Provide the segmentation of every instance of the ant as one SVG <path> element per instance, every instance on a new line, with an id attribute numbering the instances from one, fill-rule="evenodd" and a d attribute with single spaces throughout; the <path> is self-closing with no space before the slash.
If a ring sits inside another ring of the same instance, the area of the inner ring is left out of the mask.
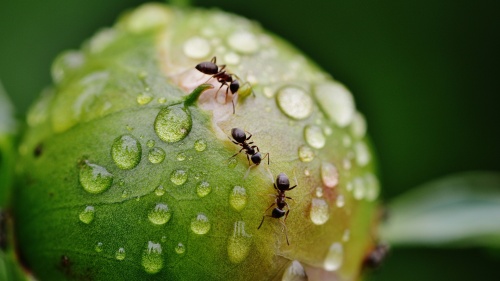
<path id="1" fill-rule="evenodd" d="M 247 142 L 252 136 L 252 134 L 248 133 L 249 135 L 247 138 L 245 131 L 241 129 L 237 128 L 231 129 L 231 134 L 233 139 L 229 138 L 233 143 L 242 147 L 239 152 L 230 157 L 231 158 L 236 156 L 244 150 L 247 156 L 247 159 L 250 166 L 250 159 L 255 165 L 259 165 L 264 158 L 268 157 L 268 166 L 269 164 L 269 153 L 266 153 L 263 158 L 258 147 L 251 142 Z"/>
<path id="2" fill-rule="evenodd" d="M 386 257 L 390 249 L 390 248 L 387 244 L 379 243 L 378 243 L 370 253 L 364 258 L 363 263 L 363 267 L 366 268 L 377 269 L 382 263 Z"/>
<path id="3" fill-rule="evenodd" d="M 284 227 L 285 231 L 286 241 L 287 239 L 287 245 L 290 245 L 287 234 L 286 225 L 285 223 L 290 210 L 288 203 L 284 200 L 289 199 L 293 200 L 292 198 L 285 195 L 285 192 L 294 189 L 297 185 L 290 187 L 290 183 L 289 179 L 286 174 L 280 173 L 277 177 L 275 182 L 274 187 L 278 193 L 275 196 L 275 202 L 268 207 L 265 212 L 266 212 L 272 207 L 276 205 L 277 207 L 273 209 L 272 214 L 270 215 L 266 215 L 264 214 L 261 222 L 258 228 L 259 230 L 262 225 L 266 216 L 269 217 L 278 219 L 284 216 L 285 217 L 283 221 L 280 221 Z M 285 206 L 287 209 L 287 211 L 284 210 Z"/>
<path id="4" fill-rule="evenodd" d="M 216 55 L 208 62 L 202 62 L 196 65 L 196 69 L 201 72 L 207 75 L 211 75 L 210 79 L 215 78 L 221 85 L 218 90 L 216 94 L 216 99 L 218 93 L 221 88 L 225 85 L 227 86 L 226 93 L 226 98 L 229 90 L 230 90 L 232 94 L 236 94 L 240 88 L 240 84 L 238 80 L 232 77 L 238 77 L 233 74 L 226 71 L 226 65 L 222 65 L 220 66 L 216 64 Z M 233 111 L 233 115 L 235 112 L 235 107 L 234 102 L 232 99 Z"/>

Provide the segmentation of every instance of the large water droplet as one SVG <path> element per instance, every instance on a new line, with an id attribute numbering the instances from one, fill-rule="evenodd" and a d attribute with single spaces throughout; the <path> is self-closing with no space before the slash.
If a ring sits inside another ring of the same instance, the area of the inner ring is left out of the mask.
<path id="1" fill-rule="evenodd" d="M 165 151 L 161 148 L 157 147 L 153 147 L 155 148 L 150 149 L 148 154 L 148 158 L 151 163 L 156 164 L 163 162 L 163 159 L 164 161 L 166 155 Z"/>
<path id="2" fill-rule="evenodd" d="M 354 181 L 353 186 L 353 195 L 355 199 L 360 200 L 364 198 L 366 189 L 365 188 L 365 184 L 362 178 L 358 177 L 357 177 L 352 181 Z"/>
<path id="3" fill-rule="evenodd" d="M 211 50 L 211 46 L 209 42 L 205 39 L 201 37 L 196 36 L 189 39 L 184 43 L 183 47 L 183 51 L 186 56 L 193 59 L 201 59 L 206 57 L 210 54 Z"/>
<path id="4" fill-rule="evenodd" d="M 313 103 L 312 99 L 308 93 L 302 89 L 297 87 L 287 86 L 288 87 L 281 88 L 276 96 L 276 100 L 279 107 L 283 112 L 286 115 L 291 118 L 300 120 L 309 117 L 312 112 L 313 107 Z"/>
<path id="5" fill-rule="evenodd" d="M 125 259 L 126 255 L 125 250 L 124 248 L 119 248 L 115 254 L 115 258 L 120 261 Z"/>
<path id="6" fill-rule="evenodd" d="M 366 185 L 365 192 L 366 190 L 366 196 L 365 196 L 367 200 L 372 201 L 376 200 L 379 194 L 380 190 L 380 184 L 376 176 L 371 173 L 367 173 L 364 177 Z"/>
<path id="7" fill-rule="evenodd" d="M 335 165 L 331 163 L 325 162 L 323 162 L 321 166 L 321 175 L 322 181 L 324 185 L 330 188 L 332 188 L 336 187 L 339 181 L 339 176 L 338 171 Z"/>
<path id="8" fill-rule="evenodd" d="M 205 234 L 209 231 L 211 226 L 209 221 L 207 217 L 203 214 L 201 213 L 197 215 L 195 219 L 194 217 L 191 222 L 191 230 L 195 233 L 201 235 Z"/>
<path id="9" fill-rule="evenodd" d="M 136 138 L 131 135 L 125 134 L 115 139 L 111 150 L 111 154 L 114 161 L 117 166 L 122 169 L 131 169 L 137 166 L 141 160 L 142 150 L 141 146 L 139 142 Z"/>
<path id="10" fill-rule="evenodd" d="M 163 267 L 163 264 L 162 249 L 160 244 L 149 241 L 146 249 L 143 253 L 142 258 L 142 265 L 147 273 L 152 274 L 158 273 Z"/>
<path id="11" fill-rule="evenodd" d="M 99 253 L 102 252 L 103 248 L 103 244 L 102 242 L 98 242 L 95 247 L 95 249 L 94 247 L 95 251 Z"/>
<path id="12" fill-rule="evenodd" d="M 236 31 L 228 37 L 228 45 L 236 51 L 242 53 L 247 54 L 251 54 L 255 52 L 259 49 L 259 44 L 258 40 L 254 34 L 247 31 Z"/>
<path id="13" fill-rule="evenodd" d="M 338 242 L 334 242 L 330 247 L 324 261 L 324 269 L 328 271 L 334 271 L 340 268 L 343 262 L 343 247 L 341 243 Z"/>
<path id="14" fill-rule="evenodd" d="M 191 129 L 192 125 L 192 121 L 190 112 L 188 109 L 178 105 L 174 106 L 170 106 L 162 109 L 158 114 L 155 120 L 154 125 L 155 131 L 160 139 L 166 142 L 175 142 L 179 141 L 183 139 L 187 136 Z"/>
<path id="15" fill-rule="evenodd" d="M 339 127 L 344 127 L 350 124 L 353 118 L 355 109 L 354 102 L 353 98 L 351 94 L 343 85 L 337 83 L 329 82 L 316 86 L 315 90 L 315 94 L 318 101 L 323 110 L 332 120 L 336 122 Z"/>
<path id="16" fill-rule="evenodd" d="M 233 263 L 240 263 L 245 260 L 249 253 L 250 247 L 252 242 L 251 235 L 248 235 L 245 231 L 245 221 L 237 221 L 234 225 L 233 235 L 229 239 L 228 244 L 228 248 L 227 248 L 229 260 Z"/>
<path id="17" fill-rule="evenodd" d="M 309 162 L 313 160 L 315 155 L 313 149 L 306 145 L 303 145 L 299 147 L 298 151 L 299 159 L 303 162 Z"/>
<path id="18" fill-rule="evenodd" d="M 79 217 L 80 221 L 86 224 L 90 224 L 93 220 L 95 215 L 95 210 L 93 206 L 87 206 L 79 215 Z"/>
<path id="19" fill-rule="evenodd" d="M 371 157 L 370 153 L 368 148 L 364 142 L 360 141 L 361 142 L 357 142 L 354 147 L 356 156 L 356 162 L 357 162 L 359 166 L 365 166 L 370 161 Z"/>
<path id="20" fill-rule="evenodd" d="M 326 142 L 326 139 L 320 127 L 315 125 L 309 125 L 305 127 L 304 132 L 304 136 L 307 143 L 314 148 L 318 149 L 323 148 Z"/>
<path id="21" fill-rule="evenodd" d="M 197 193 L 199 197 L 204 197 L 208 195 L 211 191 L 211 187 L 209 183 L 205 181 L 201 182 L 197 185 Z"/>
<path id="22" fill-rule="evenodd" d="M 201 139 L 196 141 L 195 140 L 194 147 L 197 151 L 201 152 L 205 150 L 207 145 L 205 140 Z"/>
<path id="23" fill-rule="evenodd" d="M 79 177 L 80 184 L 81 184 L 85 191 L 95 194 L 101 193 L 108 189 L 111 185 L 113 181 L 113 175 L 107 171 L 104 167 L 85 161 L 80 170 Z"/>
<path id="24" fill-rule="evenodd" d="M 181 169 L 177 169 L 179 170 L 174 170 L 171 174 L 170 178 L 171 182 L 175 184 L 176 185 L 181 185 L 185 183 L 188 177 L 188 175 L 186 171 Z"/>
<path id="25" fill-rule="evenodd" d="M 247 202 L 247 196 L 245 187 L 235 186 L 232 191 L 229 198 L 229 202 L 232 207 L 237 211 L 239 212 L 240 211 L 246 206 Z"/>
<path id="26" fill-rule="evenodd" d="M 165 194 L 165 188 L 161 185 L 159 186 L 155 189 L 155 193 L 157 196 L 161 196 Z"/>
<path id="27" fill-rule="evenodd" d="M 299 261 L 295 260 L 289 264 L 289 265 L 286 270 L 285 270 L 281 280 L 284 281 L 306 281 L 309 279 L 308 278 L 303 267 Z"/>
<path id="28" fill-rule="evenodd" d="M 310 214 L 310 218 L 313 223 L 317 225 L 321 225 L 327 222 L 329 218 L 330 214 L 329 213 L 329 208 L 328 204 L 324 199 L 320 198 L 313 198 L 311 204 Z"/>
<path id="29" fill-rule="evenodd" d="M 175 251 L 177 254 L 181 254 L 185 253 L 186 248 L 185 247 L 183 243 L 179 242 L 177 246 L 175 247 Z"/>
<path id="30" fill-rule="evenodd" d="M 149 219 L 153 224 L 162 225 L 166 223 L 170 220 L 172 214 L 167 204 L 159 203 L 147 214 Z"/>

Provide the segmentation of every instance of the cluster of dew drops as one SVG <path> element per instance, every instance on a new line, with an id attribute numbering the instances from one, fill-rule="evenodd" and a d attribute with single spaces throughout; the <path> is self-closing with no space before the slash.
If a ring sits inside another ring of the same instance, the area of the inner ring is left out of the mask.
<path id="1" fill-rule="evenodd" d="M 323 225 L 330 219 L 330 207 L 324 196 L 324 187 L 332 189 L 339 185 L 339 171 L 348 173 L 355 164 L 361 167 L 367 166 L 371 160 L 370 152 L 363 139 L 366 133 L 366 126 L 364 118 L 360 113 L 355 111 L 351 95 L 342 85 L 329 82 L 316 88 L 316 98 L 325 103 L 324 111 L 339 127 L 347 129 L 340 141 L 346 152 L 340 163 L 321 162 L 320 173 L 323 186 L 315 188 L 309 212 L 312 223 L 316 225 Z M 240 54 L 251 54 L 260 50 L 259 42 L 263 45 L 270 40 L 258 41 L 257 34 L 244 30 L 235 32 L 228 37 L 227 44 L 229 48 L 218 46 L 220 42 L 210 41 L 202 36 L 197 36 L 187 39 L 183 46 L 184 55 L 191 59 L 200 59 L 208 57 L 215 51 L 222 56 L 227 63 L 235 65 L 240 61 Z M 291 84 L 275 90 L 264 86 L 261 90 L 266 97 L 275 99 L 278 107 L 284 115 L 295 121 L 309 118 L 315 109 L 311 94 L 303 88 Z M 172 105 L 161 109 L 156 118 L 155 131 L 160 139 L 166 142 L 176 142 L 185 138 L 189 133 L 192 123 L 190 114 L 180 106 Z M 298 147 L 297 151 L 299 160 L 305 163 L 313 161 L 325 145 L 328 137 L 333 133 L 331 128 L 319 119 L 312 124 L 306 125 L 303 129 L 305 144 Z M 121 169 L 127 170 L 135 168 L 142 159 L 142 146 L 139 140 L 131 134 L 125 134 L 115 139 L 111 149 L 111 156 L 115 164 Z M 345 193 L 338 193 L 335 200 L 335 207 L 343 208 L 347 200 L 346 195 L 351 192 L 354 199 L 371 201 L 376 200 L 379 190 L 378 180 L 370 171 L 351 179 L 345 183 Z M 81 166 L 79 176 L 80 184 L 87 193 L 99 194 L 105 191 L 112 185 L 114 177 L 106 168 L 86 160 Z M 240 263 L 247 257 L 251 243 L 251 236 L 245 232 L 245 222 L 237 221 L 234 225 L 233 235 L 228 241 L 228 259 L 234 263 Z M 164 265 L 162 244 L 157 241 L 147 241 L 142 255 L 142 264 L 145 271 L 151 274 L 160 272 Z M 324 269 L 330 271 L 339 270 L 343 261 L 343 244 L 349 240 L 350 230 L 346 228 L 340 241 L 331 244 L 324 259 Z M 164 202 L 155 205 L 148 213 L 148 219 L 152 224 L 161 225 L 167 224 L 172 216 L 172 209 Z M 233 209 L 239 212 L 244 209 L 247 203 L 247 194 L 244 187 L 235 186 L 229 197 L 229 202 Z M 191 221 L 190 229 L 194 234 L 203 235 L 209 232 L 211 226 L 209 218 L 204 213 L 198 213 Z M 155 140 L 149 140 L 145 143 L 148 148 L 148 161 L 153 164 L 163 163 L 167 153 L 155 144 Z M 283 280 L 304 276 L 304 270 L 298 261 L 293 261 L 284 273 Z M 79 220 L 86 225 L 93 222 L 97 207 L 88 205 L 79 213 Z M 170 181 L 177 186 L 183 185 L 189 176 L 186 170 L 179 169 L 173 171 L 170 176 Z M 196 190 L 199 197 L 206 197 L 211 191 L 210 182 L 202 181 L 197 185 Z M 147 86 L 146 90 L 137 96 L 137 104 L 144 105 L 149 103 L 154 99 Z M 206 140 L 201 139 L 194 141 L 193 148 L 202 153 L 207 147 Z M 186 246 L 180 240 L 173 250 L 177 255 L 186 254 Z M 121 261 L 126 259 L 126 249 L 120 246 L 115 253 L 116 260 Z M 161 184 L 154 192 L 159 198 L 167 191 Z M 94 250 L 99 253 L 105 249 L 105 244 L 97 242 Z M 186 161 L 187 155 L 181 152 L 175 156 L 178 161 Z M 254 84 L 257 78 L 252 74 L 247 74 L 246 80 Z M 292 73 L 301 64 L 292 61 L 290 67 Z M 201 32 L 207 37 L 212 33 L 207 29 Z M 305 169 L 304 176 L 310 176 L 312 171 Z M 166 102 L 166 98 L 159 98 L 158 103 L 162 104 Z M 147 74 L 139 73 L 139 79 L 143 80 Z M 267 48 L 266 53 L 272 54 L 272 48 Z M 128 193 L 125 189 L 122 196 L 127 197 Z M 161 242 L 167 241 L 163 237 Z"/>

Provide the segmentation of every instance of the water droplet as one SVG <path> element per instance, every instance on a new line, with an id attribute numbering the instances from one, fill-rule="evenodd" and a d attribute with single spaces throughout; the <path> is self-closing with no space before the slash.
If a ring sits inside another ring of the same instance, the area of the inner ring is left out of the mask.
<path id="1" fill-rule="evenodd" d="M 161 148 L 157 147 L 153 147 L 155 148 L 150 149 L 148 154 L 148 158 L 151 163 L 156 164 L 163 162 L 163 159 L 164 161 L 166 155 L 165 151 Z"/>
<path id="2" fill-rule="evenodd" d="M 99 253 L 103 251 L 103 244 L 102 242 L 98 242 L 95 247 L 95 251 Z"/>
<path id="3" fill-rule="evenodd" d="M 95 210 L 93 206 L 87 206 L 79 215 L 79 217 L 80 221 L 86 224 L 90 224 L 93 220 L 95 215 Z"/>
<path id="4" fill-rule="evenodd" d="M 174 170 L 171 174 L 170 178 L 171 182 L 175 184 L 176 185 L 181 185 L 185 183 L 188 177 L 188 175 L 186 171 L 181 169 L 177 169 L 179 170 Z"/>
<path id="5" fill-rule="evenodd" d="M 120 179 L 118 183 L 119 186 L 124 186 L 125 182 L 123 179 Z"/>
<path id="6" fill-rule="evenodd" d="M 130 193 L 128 190 L 123 190 L 121 197 L 124 198 L 125 198 L 129 197 Z"/>
<path id="7" fill-rule="evenodd" d="M 281 280 L 284 281 L 306 281 L 309 279 L 308 278 L 304 269 L 300 262 L 296 260 L 293 260 L 289 265 L 286 270 L 285 270 Z"/>
<path id="8" fill-rule="evenodd" d="M 352 142 L 351 138 L 348 135 L 344 135 L 342 139 L 343 146 L 347 148 L 349 148 L 351 146 Z"/>
<path id="9" fill-rule="evenodd" d="M 224 62 L 229 65 L 238 65 L 240 62 L 240 56 L 237 54 L 233 52 L 229 52 L 224 55 Z"/>
<path id="10" fill-rule="evenodd" d="M 205 234 L 209 231 L 211 226 L 209 221 L 207 217 L 203 214 L 201 213 L 197 215 L 197 217 L 192 219 L 191 224 L 191 230 L 195 233 L 201 235 Z"/>
<path id="11" fill-rule="evenodd" d="M 145 105 L 151 102 L 153 98 L 153 96 L 147 93 L 143 92 L 137 96 L 137 103 L 141 105 Z"/>
<path id="12" fill-rule="evenodd" d="M 342 237 L 342 241 L 345 242 L 349 241 L 350 237 L 350 231 L 349 229 L 345 229 L 345 230 Z"/>
<path id="13" fill-rule="evenodd" d="M 211 50 L 211 46 L 209 42 L 205 39 L 201 37 L 196 36 L 189 39 L 184 43 L 183 47 L 183 51 L 186 56 L 193 59 L 201 59 L 206 57 L 210 54 Z"/>
<path id="14" fill-rule="evenodd" d="M 323 130 L 325 135 L 329 136 L 332 135 L 333 132 L 331 128 L 329 127 L 324 127 Z"/>
<path id="15" fill-rule="evenodd" d="M 165 188 L 161 185 L 159 186 L 155 189 L 155 193 L 157 196 L 161 196 L 165 194 Z"/>
<path id="16" fill-rule="evenodd" d="M 236 158 L 233 158 L 229 159 L 228 163 L 228 167 L 230 168 L 234 168 L 236 167 L 238 162 L 237 162 Z"/>
<path id="17" fill-rule="evenodd" d="M 353 118 L 355 110 L 354 102 L 353 98 L 351 94 L 343 85 L 336 83 L 331 82 L 327 82 L 316 86 L 315 90 L 315 94 L 318 101 L 323 110 L 332 120 L 336 122 L 339 127 L 344 127 L 350 124 Z"/>
<path id="18" fill-rule="evenodd" d="M 181 106 L 169 106 L 162 109 L 158 114 L 155 120 L 154 125 L 155 131 L 160 139 L 166 142 L 175 142 L 179 141 L 183 139 L 187 136 L 191 129 L 192 125 L 192 121 L 190 112 L 188 109 Z"/>
<path id="19" fill-rule="evenodd" d="M 365 136 L 367 129 L 366 121 L 364 117 L 360 112 L 356 112 L 354 115 L 350 128 L 353 135 L 358 138 L 362 138 Z"/>
<path id="20" fill-rule="evenodd" d="M 176 158 L 178 161 L 182 161 L 186 160 L 186 155 L 184 153 L 180 152 L 181 153 L 178 153 Z"/>
<path id="21" fill-rule="evenodd" d="M 317 187 L 315 193 L 317 197 L 322 197 L 323 195 L 323 188 L 321 187 Z"/>
<path id="22" fill-rule="evenodd" d="M 327 203 L 324 199 L 320 198 L 313 198 L 311 203 L 310 216 L 312 222 L 317 225 L 321 225 L 327 222 L 329 218 L 329 207 Z"/>
<path id="23" fill-rule="evenodd" d="M 81 168 L 79 174 L 79 179 L 80 183 L 84 189 L 86 191 L 90 193 L 95 194 L 101 193 L 108 189 L 111 185 L 113 181 L 113 175 L 107 171 L 104 167 L 91 163 L 86 160 L 84 164 Z"/>
<path id="24" fill-rule="evenodd" d="M 334 271 L 340 268 L 343 262 L 343 247 L 341 243 L 338 242 L 334 242 L 330 247 L 324 261 L 324 269 L 328 271 Z"/>
<path id="25" fill-rule="evenodd" d="M 357 177 L 354 179 L 353 188 L 353 195 L 355 199 L 360 200 L 364 198 L 365 194 L 365 185 L 362 179 L 363 178 Z"/>
<path id="26" fill-rule="evenodd" d="M 85 57 L 83 53 L 79 51 L 66 51 L 56 58 L 52 66 L 51 70 L 52 78 L 56 84 L 61 82 L 72 72 L 79 68 L 83 65 L 85 61 Z"/>
<path id="27" fill-rule="evenodd" d="M 313 160 L 315 155 L 314 156 L 314 151 L 309 146 L 303 145 L 301 146 L 300 146 L 298 150 L 299 158 L 302 162 L 309 162 Z"/>
<path id="28" fill-rule="evenodd" d="M 318 149 L 323 148 L 326 142 L 326 139 L 322 132 L 321 128 L 317 126 L 313 125 L 309 125 L 305 127 L 304 134 L 305 139 L 308 144 L 314 148 Z"/>
<path id="29" fill-rule="evenodd" d="M 185 253 L 185 249 L 186 250 L 184 245 L 183 244 L 179 242 L 177 246 L 175 247 L 175 251 L 177 254 L 181 254 Z"/>
<path id="30" fill-rule="evenodd" d="M 147 273 L 152 274 L 158 273 L 163 267 L 163 264 L 162 249 L 160 244 L 149 241 L 146 249 L 143 253 L 142 258 L 142 265 Z"/>
<path id="31" fill-rule="evenodd" d="M 339 181 L 339 176 L 338 171 L 335 165 L 331 163 L 325 162 L 323 162 L 321 166 L 321 173 L 322 181 L 324 185 L 330 188 L 332 188 L 336 187 Z"/>
<path id="32" fill-rule="evenodd" d="M 126 255 L 125 250 L 124 248 L 119 248 L 115 254 L 115 258 L 120 261 L 125 259 Z"/>
<path id="33" fill-rule="evenodd" d="M 131 135 L 125 134 L 115 139 L 111 149 L 111 154 L 114 161 L 117 166 L 121 169 L 131 169 L 137 166 L 141 160 L 142 150 L 140 143 L 136 138 Z"/>
<path id="34" fill-rule="evenodd" d="M 312 99 L 308 93 L 302 89 L 297 87 L 287 86 L 280 89 L 276 96 L 276 100 L 279 107 L 283 112 L 286 115 L 291 118 L 299 120 L 309 117 L 312 112 L 313 107 L 313 103 Z"/>
<path id="35" fill-rule="evenodd" d="M 160 203 L 158 203 L 148 214 L 148 218 L 153 224 L 162 225 L 166 223 L 170 220 L 172 214 L 169 208 L 166 204 Z"/>
<path id="36" fill-rule="evenodd" d="M 342 165 L 345 170 L 350 170 L 352 168 L 352 164 L 350 159 L 347 157 L 345 157 L 342 161 Z"/>
<path id="37" fill-rule="evenodd" d="M 341 194 L 339 194 L 336 199 L 336 205 L 338 208 L 342 208 L 345 204 L 345 197 Z"/>
<path id="38" fill-rule="evenodd" d="M 305 169 L 304 171 L 304 175 L 308 177 L 311 175 L 310 170 L 309 169 Z"/>
<path id="39" fill-rule="evenodd" d="M 143 5 L 136 9 L 131 13 L 127 16 L 127 20 L 124 22 L 124 26 L 130 31 L 134 33 L 141 33 L 151 29 L 166 25 L 170 21 L 172 17 L 170 10 L 162 9 L 155 5 Z"/>
<path id="40" fill-rule="evenodd" d="M 367 196 L 365 196 L 367 200 L 372 201 L 376 200 L 379 194 L 380 190 L 380 184 L 376 176 L 371 173 L 367 173 L 364 177 L 366 184 L 366 189 L 365 187 L 366 195 Z"/>
<path id="41" fill-rule="evenodd" d="M 205 150 L 207 145 L 205 140 L 200 139 L 200 140 L 195 141 L 194 146 L 194 147 L 197 151 L 201 152 Z"/>
<path id="42" fill-rule="evenodd" d="M 155 145 L 155 141 L 153 140 L 149 140 L 147 141 L 147 145 L 149 148 L 153 148 Z"/>
<path id="43" fill-rule="evenodd" d="M 245 231 L 245 221 L 237 221 L 234 225 L 233 235 L 229 239 L 227 251 L 228 251 L 228 256 L 230 261 L 235 264 L 240 263 L 245 260 L 249 253 L 250 247 L 252 242 L 251 235 L 248 235 Z"/>
<path id="44" fill-rule="evenodd" d="M 356 156 L 356 160 L 357 164 L 361 166 L 365 166 L 370 161 L 371 157 L 370 153 L 368 149 L 368 148 L 364 142 L 360 141 L 361 142 L 357 142 L 354 147 Z"/>
<path id="45" fill-rule="evenodd" d="M 230 195 L 229 202 L 232 207 L 237 211 L 239 212 L 240 211 L 246 206 L 247 202 L 247 196 L 245 187 L 235 186 L 232 191 Z"/>
<path id="46" fill-rule="evenodd" d="M 158 103 L 162 104 L 166 103 L 167 99 L 163 97 L 159 98 L 158 99 Z"/>
<path id="47" fill-rule="evenodd" d="M 259 42 L 254 34 L 247 31 L 237 31 L 233 33 L 228 37 L 228 45 L 236 51 L 242 53 L 247 54 L 251 54 L 255 52 L 259 49 Z"/>
<path id="48" fill-rule="evenodd" d="M 348 182 L 346 185 L 346 190 L 349 191 L 349 192 L 353 190 L 353 183 L 352 182 Z"/>
<path id="49" fill-rule="evenodd" d="M 197 185 L 197 193 L 199 197 L 204 197 L 208 195 L 211 191 L 211 187 L 209 183 L 205 181 L 201 182 Z"/>

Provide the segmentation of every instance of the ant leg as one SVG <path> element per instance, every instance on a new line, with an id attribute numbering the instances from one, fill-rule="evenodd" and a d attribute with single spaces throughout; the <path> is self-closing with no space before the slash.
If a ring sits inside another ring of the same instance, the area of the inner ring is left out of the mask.
<path id="1" fill-rule="evenodd" d="M 234 157 L 238 155 L 240 153 L 241 153 L 244 148 L 240 149 L 238 153 L 236 153 L 230 157 L 229 158 L 229 159 Z"/>
<path id="2" fill-rule="evenodd" d="M 283 228 L 284 230 L 287 243 L 287 245 L 291 245 L 289 243 L 287 232 L 287 228 L 285 222 L 284 222 L 280 220 L 280 221 L 284 228 Z"/>
<path id="3" fill-rule="evenodd" d="M 294 189 L 294 188 L 298 186 L 296 184 L 295 186 L 288 188 L 287 191 Z"/>
<path id="4" fill-rule="evenodd" d="M 289 205 L 285 202 L 287 209 L 287 211 L 285 215 L 284 222 L 285 222 L 287 218 L 290 211 L 290 209 Z"/>
<path id="5" fill-rule="evenodd" d="M 210 63 L 211 62 L 215 64 L 216 64 L 216 56 L 215 56 L 211 59 Z"/>
<path id="6" fill-rule="evenodd" d="M 255 145 L 251 147 L 254 148 L 258 151 L 256 152 L 260 152 L 259 148 L 257 148 L 259 147 Z"/>
<path id="7" fill-rule="evenodd" d="M 266 153 L 264 157 L 261 159 L 265 159 L 267 156 L 268 160 L 268 166 L 270 162 L 270 160 L 269 153 Z"/>
<path id="8" fill-rule="evenodd" d="M 217 102 L 218 94 L 218 93 L 220 90 L 224 85 L 224 83 L 221 83 L 221 85 L 217 91 L 215 95 L 215 99 Z M 219 80 L 218 82 L 220 82 Z"/>
<path id="9" fill-rule="evenodd" d="M 250 135 L 245 139 L 248 140 L 252 137 L 252 134 L 250 132 L 246 131 L 244 131 Z M 251 143 L 253 143 L 252 141 Z"/>
<path id="10" fill-rule="evenodd" d="M 248 153 L 246 154 L 249 165 L 250 166 L 251 166 L 250 159 Z"/>

